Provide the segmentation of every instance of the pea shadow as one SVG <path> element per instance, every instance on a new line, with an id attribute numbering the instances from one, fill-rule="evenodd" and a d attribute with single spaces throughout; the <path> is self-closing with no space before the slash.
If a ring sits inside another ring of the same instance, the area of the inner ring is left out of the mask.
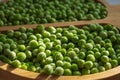
<path id="1" fill-rule="evenodd" d="M 56 80 L 61 76 L 51 75 L 47 75 L 41 74 L 34 79 L 36 80 Z"/>

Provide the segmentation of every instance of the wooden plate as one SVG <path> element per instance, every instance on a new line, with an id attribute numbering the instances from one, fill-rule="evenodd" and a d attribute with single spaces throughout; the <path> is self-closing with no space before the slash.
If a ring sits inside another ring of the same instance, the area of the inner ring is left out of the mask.
<path id="1" fill-rule="evenodd" d="M 46 80 L 44 79 L 49 80 L 57 80 L 55 79 L 60 80 L 94 80 L 98 79 L 105 80 L 119 80 L 120 78 L 120 66 L 117 67 L 106 71 L 94 74 L 87 75 L 81 76 L 62 76 L 42 75 L 38 73 L 28 71 L 17 68 L 13 68 L 13 67 L 5 63 L 0 61 L 0 79 L 7 80 Z M 112 6 L 111 6 L 103 0 L 98 0 L 100 1 L 107 7 L 108 11 L 108 16 L 106 18 L 98 20 L 82 21 L 71 22 L 53 23 L 45 24 L 44 23 L 45 27 L 52 26 L 59 27 L 63 27 L 71 25 L 76 25 L 74 26 L 83 25 L 94 23 L 109 23 L 113 25 L 114 25 L 120 29 L 120 5 Z M 36 27 L 36 23 L 35 25 L 22 25 L 15 27 L 17 26 L 10 26 L 0 27 L 0 31 L 6 31 L 10 29 L 16 30 L 21 26 L 25 26 L 27 28 L 32 27 L 30 28 L 34 28 Z"/>

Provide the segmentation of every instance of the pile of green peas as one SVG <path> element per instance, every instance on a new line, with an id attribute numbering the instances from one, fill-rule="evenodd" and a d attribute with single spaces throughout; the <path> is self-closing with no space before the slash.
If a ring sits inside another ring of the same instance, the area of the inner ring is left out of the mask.
<path id="1" fill-rule="evenodd" d="M 94 0 L 10 0 L 7 2 L 0 3 L 0 26 L 5 26 L 28 24 L 38 24 L 47 23 L 60 22 L 73 21 L 86 20 L 101 19 L 106 17 L 108 12 L 105 6 L 101 4 L 101 3 Z"/>
<path id="2" fill-rule="evenodd" d="M 5 33 L 7 34 L 5 34 L 1 32 L 0 35 L 0 60 L 10 64 L 11 65 L 17 68 L 19 68 L 30 71 L 37 72 L 42 74 L 55 75 L 78 75 L 78 76 L 82 75 L 86 75 L 105 71 L 120 65 L 120 36 L 119 31 L 115 26 L 108 24 L 87 24 L 89 25 L 85 25 L 80 28 L 73 25 L 71 25 L 65 28 L 49 26 L 50 27 L 45 28 L 44 25 L 39 25 L 34 29 L 30 28 L 20 27 L 18 31 L 10 30 Z"/>

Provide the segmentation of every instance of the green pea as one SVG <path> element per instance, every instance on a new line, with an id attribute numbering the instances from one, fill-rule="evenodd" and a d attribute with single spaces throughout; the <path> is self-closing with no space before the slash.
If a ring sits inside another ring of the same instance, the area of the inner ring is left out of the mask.
<path id="1" fill-rule="evenodd" d="M 112 67 L 111 63 L 108 62 L 104 64 L 105 69 L 108 70 L 112 68 Z"/>
<path id="2" fill-rule="evenodd" d="M 94 62 L 95 60 L 95 59 L 94 55 L 90 54 L 88 54 L 86 58 L 87 61 L 91 61 Z"/>
<path id="3" fill-rule="evenodd" d="M 21 52 L 17 53 L 17 58 L 18 60 L 23 61 L 26 59 L 26 54 L 24 52 Z"/>
<path id="4" fill-rule="evenodd" d="M 101 72 L 105 71 L 105 67 L 103 66 L 99 66 L 99 71 Z"/>
<path id="5" fill-rule="evenodd" d="M 16 57 L 16 53 L 13 51 L 11 51 L 8 55 L 11 60 L 15 59 Z"/>
<path id="6" fill-rule="evenodd" d="M 12 66 L 19 68 L 21 67 L 21 62 L 19 60 L 16 60 L 12 61 L 11 65 L 12 63 Z"/>
<path id="7" fill-rule="evenodd" d="M 72 71 L 69 69 L 64 69 L 64 75 L 68 76 L 67 75 L 69 76 L 72 75 Z"/>
<path id="8" fill-rule="evenodd" d="M 76 71 L 78 70 L 78 65 L 74 63 L 71 65 L 71 70 Z"/>
<path id="9" fill-rule="evenodd" d="M 33 48 L 39 47 L 38 46 L 38 42 L 36 40 L 32 40 L 29 42 L 29 46 Z"/>
<path id="10" fill-rule="evenodd" d="M 91 74 L 98 73 L 100 71 L 96 68 L 92 68 L 90 72 Z"/>
<path id="11" fill-rule="evenodd" d="M 91 61 L 86 61 L 84 65 L 86 69 L 89 69 L 93 67 L 93 62 Z"/>
<path id="12" fill-rule="evenodd" d="M 46 58 L 46 54 L 43 52 L 41 52 L 37 54 L 37 60 L 41 60 L 41 61 L 45 59 Z"/>
<path id="13" fill-rule="evenodd" d="M 64 73 L 64 69 L 61 67 L 56 67 L 55 72 L 56 75 L 63 75 Z"/>
<path id="14" fill-rule="evenodd" d="M 53 67 L 50 65 L 45 65 L 43 69 L 46 74 L 52 74 L 53 72 Z"/>
<path id="15" fill-rule="evenodd" d="M 86 56 L 85 52 L 79 52 L 78 56 L 79 56 L 80 59 L 84 59 Z"/>
<path id="16" fill-rule="evenodd" d="M 79 68 L 83 68 L 85 63 L 85 60 L 81 59 L 80 58 L 77 62 Z"/>
<path id="17" fill-rule="evenodd" d="M 21 51 L 25 51 L 26 48 L 25 45 L 18 45 L 18 50 Z"/>
<path id="18" fill-rule="evenodd" d="M 111 60 L 110 62 L 113 68 L 114 67 L 118 66 L 118 61 L 115 59 Z"/>
<path id="19" fill-rule="evenodd" d="M 75 71 L 74 70 L 73 75 L 80 76 L 81 74 L 81 72 L 79 71 Z"/>

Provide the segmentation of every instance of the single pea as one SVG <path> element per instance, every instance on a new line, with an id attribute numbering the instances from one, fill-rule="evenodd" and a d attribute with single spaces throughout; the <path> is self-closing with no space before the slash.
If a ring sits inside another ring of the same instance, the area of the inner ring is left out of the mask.
<path id="1" fill-rule="evenodd" d="M 81 34 L 85 34 L 85 31 L 82 29 L 78 29 L 78 34 L 80 35 Z"/>
<path id="2" fill-rule="evenodd" d="M 45 59 L 46 58 L 46 54 L 43 52 L 41 52 L 37 54 L 37 60 L 41 61 Z"/>
<path id="3" fill-rule="evenodd" d="M 48 38 L 44 38 L 43 41 L 45 43 L 50 42 L 50 39 Z"/>
<path id="4" fill-rule="evenodd" d="M 93 48 L 93 52 L 96 53 L 94 52 L 99 52 L 99 49 L 97 48 Z"/>
<path id="5" fill-rule="evenodd" d="M 108 37 L 107 32 L 103 31 L 101 31 L 99 35 L 102 39 L 104 39 Z"/>
<path id="6" fill-rule="evenodd" d="M 4 49 L 10 49 L 10 44 L 6 43 L 3 45 Z"/>
<path id="7" fill-rule="evenodd" d="M 21 62 L 19 60 L 16 60 L 12 61 L 11 65 L 15 67 L 20 68 L 21 66 Z"/>
<path id="8" fill-rule="evenodd" d="M 61 38 L 62 36 L 62 34 L 60 33 L 56 33 L 57 38 Z"/>
<path id="9" fill-rule="evenodd" d="M 19 30 L 20 32 L 25 33 L 26 32 L 26 28 L 24 27 L 20 27 Z"/>
<path id="10" fill-rule="evenodd" d="M 22 64 L 20 68 L 26 70 L 27 70 L 28 66 L 26 64 Z"/>
<path id="11" fill-rule="evenodd" d="M 88 51 L 89 50 L 93 49 L 93 45 L 90 43 L 86 43 L 85 47 Z"/>
<path id="12" fill-rule="evenodd" d="M 103 66 L 99 66 L 99 71 L 101 72 L 105 71 L 105 67 Z"/>
<path id="13" fill-rule="evenodd" d="M 79 37 L 80 37 L 80 39 L 88 40 L 87 39 L 87 38 L 85 34 L 81 34 Z"/>
<path id="14" fill-rule="evenodd" d="M 50 40 L 53 41 L 58 37 L 56 35 L 52 34 L 51 33 Z"/>
<path id="15" fill-rule="evenodd" d="M 28 50 L 25 51 L 26 57 L 27 58 L 31 58 L 32 56 L 32 52 Z"/>
<path id="16" fill-rule="evenodd" d="M 104 47 L 107 49 L 112 47 L 112 43 L 106 43 Z"/>
<path id="17" fill-rule="evenodd" d="M 95 59 L 94 55 L 90 54 L 89 53 L 86 57 L 87 62 L 88 61 L 90 61 L 94 62 L 95 60 Z"/>
<path id="18" fill-rule="evenodd" d="M 13 50 L 17 48 L 17 45 L 14 43 L 10 45 L 10 49 Z"/>
<path id="19" fill-rule="evenodd" d="M 79 56 L 80 59 L 84 59 L 86 56 L 85 52 L 79 52 L 78 56 Z"/>
<path id="20" fill-rule="evenodd" d="M 40 52 L 39 51 L 38 49 L 34 49 L 31 51 L 33 56 L 38 56 L 36 55 Z M 27 55 L 27 54 L 26 53 L 26 55 Z"/>
<path id="21" fill-rule="evenodd" d="M 81 38 L 78 42 L 78 46 L 80 46 L 80 47 L 86 44 L 86 40 L 82 39 Z"/>
<path id="22" fill-rule="evenodd" d="M 49 36 L 51 35 L 50 32 L 44 30 L 43 32 L 42 30 L 42 36 L 45 38 L 51 37 Z"/>
<path id="23" fill-rule="evenodd" d="M 68 38 L 66 36 L 62 36 L 61 39 L 62 44 L 63 43 L 67 43 L 68 42 Z"/>
<path id="24" fill-rule="evenodd" d="M 16 53 L 13 51 L 11 51 L 8 55 L 8 57 L 12 60 L 16 58 Z"/>
<path id="25" fill-rule="evenodd" d="M 81 59 L 80 58 L 77 62 L 77 64 L 79 68 L 83 68 L 85 63 L 85 60 Z"/>
<path id="26" fill-rule="evenodd" d="M 96 36 L 94 40 L 96 44 L 97 43 L 101 43 L 99 42 L 103 40 L 102 39 L 100 36 Z"/>
<path id="27" fill-rule="evenodd" d="M 39 31 L 40 33 L 45 30 L 45 29 L 44 25 L 38 25 L 36 29 L 38 33 Z"/>
<path id="28" fill-rule="evenodd" d="M 52 63 L 53 61 L 53 60 L 52 56 L 50 56 L 46 58 L 46 64 Z"/>
<path id="29" fill-rule="evenodd" d="M 21 51 L 25 51 L 26 48 L 25 45 L 18 45 L 18 50 Z"/>
<path id="30" fill-rule="evenodd" d="M 65 56 L 67 52 L 66 49 L 65 50 L 64 48 L 60 50 L 61 54 L 64 56 Z"/>
<path id="31" fill-rule="evenodd" d="M 38 42 L 36 40 L 32 40 L 29 42 L 29 46 L 33 48 L 39 47 L 38 46 Z"/>
<path id="32" fill-rule="evenodd" d="M 37 40 L 40 40 L 42 37 L 42 35 L 38 33 L 36 34 L 35 34 L 37 38 Z"/>
<path id="33" fill-rule="evenodd" d="M 109 56 L 109 51 L 103 51 L 102 50 L 101 55 L 104 55 Z"/>
<path id="34" fill-rule="evenodd" d="M 94 36 L 91 34 L 89 34 L 87 35 L 88 39 L 94 39 Z"/>
<path id="35" fill-rule="evenodd" d="M 81 74 L 81 72 L 79 71 L 75 71 L 74 70 L 73 75 L 80 76 Z"/>
<path id="36" fill-rule="evenodd" d="M 70 57 L 66 56 L 64 57 L 64 61 L 69 62 L 71 62 L 72 61 Z"/>
<path id="37" fill-rule="evenodd" d="M 37 40 L 37 37 L 35 35 L 31 35 L 27 38 L 30 40 Z"/>
<path id="38" fill-rule="evenodd" d="M 108 36 L 109 37 L 115 35 L 115 32 L 113 31 L 109 31 L 107 32 Z"/>
<path id="39" fill-rule="evenodd" d="M 25 33 L 21 33 L 21 35 L 20 39 L 26 40 L 27 38 L 27 34 Z"/>
<path id="40" fill-rule="evenodd" d="M 56 67 L 55 71 L 55 75 L 63 75 L 64 73 L 64 69 L 61 67 Z"/>
<path id="41" fill-rule="evenodd" d="M 55 50 L 59 51 L 60 49 L 61 51 L 61 45 L 56 45 L 55 48 Z"/>
<path id="42" fill-rule="evenodd" d="M 101 61 L 105 63 L 109 62 L 109 57 L 105 55 L 104 55 L 102 56 L 101 57 Z"/>
<path id="43" fill-rule="evenodd" d="M 26 59 L 26 54 L 24 52 L 21 52 L 17 53 L 17 58 L 18 60 L 23 61 Z"/>
<path id="44" fill-rule="evenodd" d="M 74 52 L 76 51 L 70 51 L 67 53 L 70 58 L 73 58 L 78 55 Z"/>
<path id="45" fill-rule="evenodd" d="M 110 39 L 113 43 L 114 42 L 117 40 L 116 36 L 111 36 Z"/>
<path id="46" fill-rule="evenodd" d="M 100 71 L 96 68 L 92 68 L 90 71 L 91 74 L 98 73 Z"/>
<path id="47" fill-rule="evenodd" d="M 72 71 L 69 69 L 64 69 L 64 75 L 68 76 L 67 75 L 69 76 L 72 75 Z"/>
<path id="48" fill-rule="evenodd" d="M 91 31 L 96 31 L 97 28 L 96 24 L 90 24 L 88 25 Z"/>
<path id="49" fill-rule="evenodd" d="M 71 65 L 71 70 L 76 71 L 78 70 L 78 65 L 74 63 Z"/>
<path id="50" fill-rule="evenodd" d="M 21 32 L 19 31 L 15 31 L 14 33 L 14 37 L 18 38 L 19 37 L 21 36 Z"/>
<path id="51" fill-rule="evenodd" d="M 75 45 L 74 44 L 70 42 L 69 44 L 68 42 L 68 48 L 74 48 Z"/>
<path id="52" fill-rule="evenodd" d="M 60 28 L 56 28 L 56 33 L 60 33 L 64 30 L 63 29 L 59 27 Z"/>
<path id="53" fill-rule="evenodd" d="M 42 46 L 41 45 L 38 49 L 39 52 L 44 52 L 45 50 L 46 49 Z"/>
<path id="54" fill-rule="evenodd" d="M 113 68 L 118 66 L 118 61 L 115 59 L 111 60 L 110 62 Z"/>
<path id="55" fill-rule="evenodd" d="M 70 62 L 64 62 L 64 66 L 63 64 L 64 69 L 65 69 L 69 68 L 70 70 L 71 66 Z"/>
<path id="56" fill-rule="evenodd" d="M 94 52 L 90 50 L 88 51 L 87 52 L 88 56 L 90 54 L 94 55 Z"/>
<path id="57" fill-rule="evenodd" d="M 55 41 L 54 39 L 53 45 L 59 45 L 57 44 L 61 45 L 61 41 L 57 39 Z"/>
<path id="58" fill-rule="evenodd" d="M 108 62 L 104 64 L 105 70 L 108 70 L 112 68 L 112 67 L 111 63 Z"/>
<path id="59" fill-rule="evenodd" d="M 94 56 L 95 56 L 96 59 L 99 59 L 101 57 L 101 53 L 99 52 L 95 52 Z"/>
<path id="60" fill-rule="evenodd" d="M 48 64 L 49 65 L 45 65 L 43 69 L 46 74 L 52 74 L 53 72 L 53 67 L 52 66 Z"/>
<path id="61" fill-rule="evenodd" d="M 63 61 L 59 60 L 56 62 L 56 66 L 61 66 L 62 67 L 64 65 Z"/>
<path id="62" fill-rule="evenodd" d="M 93 67 L 93 62 L 91 61 L 86 61 L 84 65 L 86 69 L 89 69 Z"/>
<path id="63" fill-rule="evenodd" d="M 51 51 L 49 50 L 45 50 L 46 55 L 47 57 L 51 55 Z"/>
<path id="64" fill-rule="evenodd" d="M 56 29 L 52 26 L 50 26 L 47 28 L 47 32 L 48 31 L 51 33 L 56 33 Z"/>
<path id="65" fill-rule="evenodd" d="M 63 55 L 59 52 L 57 54 L 56 52 L 54 58 L 57 62 L 57 60 L 63 60 Z"/>

